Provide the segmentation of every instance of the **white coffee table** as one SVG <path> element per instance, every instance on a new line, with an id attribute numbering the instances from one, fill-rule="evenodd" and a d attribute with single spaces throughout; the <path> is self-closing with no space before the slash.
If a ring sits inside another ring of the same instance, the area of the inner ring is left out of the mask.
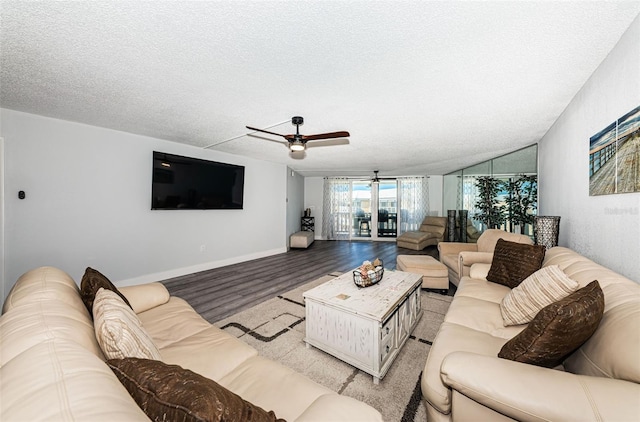
<path id="1" fill-rule="evenodd" d="M 376 385 L 384 376 L 422 315 L 420 303 L 420 288 L 422 281 L 422 275 L 398 271 L 385 270 L 383 278 L 378 284 L 363 289 L 354 285 L 352 271 L 303 293 L 306 310 L 306 334 L 305 341 L 308 347 L 313 346 L 330 354 L 372 375 Z"/>

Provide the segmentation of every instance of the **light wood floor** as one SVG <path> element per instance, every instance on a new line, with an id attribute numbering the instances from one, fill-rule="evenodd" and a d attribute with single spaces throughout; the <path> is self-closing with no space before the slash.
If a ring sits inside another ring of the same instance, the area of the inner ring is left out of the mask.
<path id="1" fill-rule="evenodd" d="M 438 258 L 437 248 L 431 245 L 422 251 L 415 251 L 397 247 L 396 242 L 348 241 L 315 241 L 308 249 L 293 249 L 285 253 L 170 279 L 162 282 L 168 289 L 171 295 L 183 298 L 201 315 L 212 323 L 262 302 L 327 274 L 335 272 L 345 272 L 357 267 L 365 260 L 383 259 L 385 268 L 395 269 L 397 255 L 408 254 L 425 254 Z M 449 293 L 453 295 L 453 287 Z"/>

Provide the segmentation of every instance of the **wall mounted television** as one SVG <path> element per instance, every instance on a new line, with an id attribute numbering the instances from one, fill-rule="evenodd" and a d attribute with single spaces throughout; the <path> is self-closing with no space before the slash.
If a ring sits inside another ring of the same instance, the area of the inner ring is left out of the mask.
<path id="1" fill-rule="evenodd" d="M 235 165 L 153 151 L 153 158 L 152 199 L 151 210 L 214 209 L 243 209 L 244 173 L 244 166 Z"/>

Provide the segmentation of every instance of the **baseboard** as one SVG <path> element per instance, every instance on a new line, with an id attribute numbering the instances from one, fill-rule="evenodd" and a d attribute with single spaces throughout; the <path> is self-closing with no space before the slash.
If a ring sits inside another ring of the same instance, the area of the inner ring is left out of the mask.
<path id="1" fill-rule="evenodd" d="M 149 283 L 168 279 L 198 272 L 235 264 L 287 252 L 287 248 L 279 248 L 268 250 L 250 254 L 234 257 L 222 260 L 208 262 L 191 266 L 185 267 L 144 275 L 115 282 L 116 286 L 130 286 Z"/>

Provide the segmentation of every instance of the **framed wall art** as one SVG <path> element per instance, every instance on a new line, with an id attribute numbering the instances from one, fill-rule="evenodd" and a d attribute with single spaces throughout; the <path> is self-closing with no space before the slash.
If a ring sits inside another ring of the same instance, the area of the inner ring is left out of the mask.
<path id="1" fill-rule="evenodd" d="M 612 194 L 640 192 L 640 106 L 624 115 L 591 137 L 589 141 L 589 196 Z"/>

